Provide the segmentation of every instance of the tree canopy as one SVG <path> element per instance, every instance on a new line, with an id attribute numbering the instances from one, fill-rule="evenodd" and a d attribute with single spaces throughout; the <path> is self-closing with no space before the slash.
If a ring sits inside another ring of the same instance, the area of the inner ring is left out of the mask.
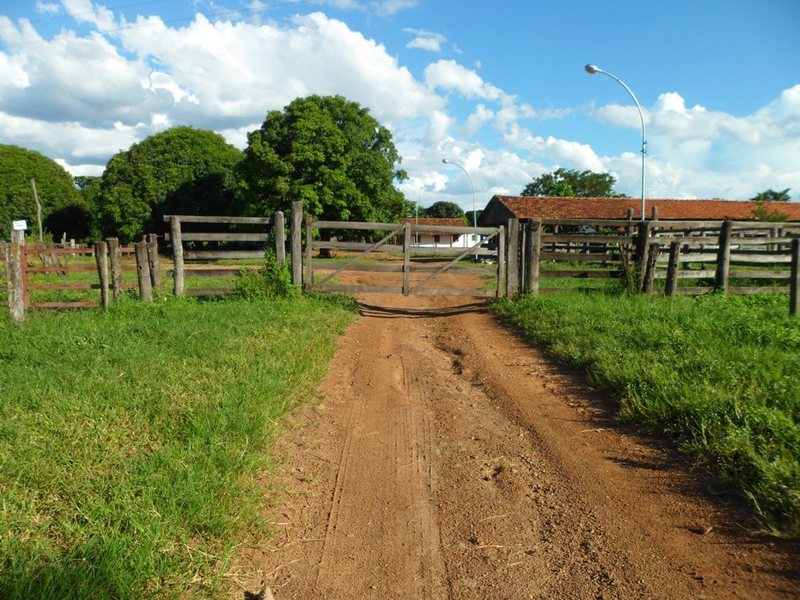
<path id="1" fill-rule="evenodd" d="M 270 111 L 260 129 L 249 133 L 245 157 L 240 166 L 243 203 L 248 214 L 261 215 L 289 209 L 293 201 L 303 201 L 307 214 L 321 219 L 391 222 L 402 216 L 413 214 L 413 207 L 393 185 L 393 181 L 406 179 L 406 172 L 395 167 L 401 159 L 393 143 L 390 131 L 378 123 L 365 108 L 340 96 L 311 96 L 294 100 L 281 111 Z"/>
<path id="2" fill-rule="evenodd" d="M 437 201 L 425 210 L 426 217 L 439 218 L 458 218 L 466 220 L 465 212 L 463 210 L 460 206 L 452 202 L 444 201 Z"/>
<path id="3" fill-rule="evenodd" d="M 763 202 L 785 202 L 790 201 L 790 194 L 789 194 L 791 187 L 780 191 L 775 191 L 770 188 L 757 194 L 751 198 L 752 201 Z"/>
<path id="4" fill-rule="evenodd" d="M 74 208 L 80 212 L 81 198 L 74 186 L 72 177 L 64 168 L 54 161 L 37 152 L 16 146 L 0 144 L 0 239 L 8 239 L 13 220 L 27 219 L 29 230 L 35 232 L 37 228 L 36 221 L 37 211 L 30 180 L 35 178 L 37 191 L 42 209 L 43 227 L 55 236 L 65 233 L 70 237 L 80 238 L 84 237 L 79 230 L 85 226 L 79 222 L 59 223 L 55 218 L 60 211 Z"/>
<path id="5" fill-rule="evenodd" d="M 104 235 L 116 235 L 125 240 L 131 240 L 145 233 L 163 228 L 162 219 L 164 214 L 228 215 L 234 200 L 236 188 L 235 167 L 242 157 L 242 153 L 224 140 L 222 136 L 211 131 L 180 126 L 155 134 L 112 157 L 104 172 L 100 183 L 99 204 L 100 224 Z"/>
<path id="6" fill-rule="evenodd" d="M 614 189 L 616 180 L 610 173 L 598 173 L 587 170 L 581 171 L 560 168 L 551 173 L 546 173 L 532 180 L 522 191 L 522 195 L 529 196 L 583 197 L 627 197 L 623 194 L 617 193 Z"/>

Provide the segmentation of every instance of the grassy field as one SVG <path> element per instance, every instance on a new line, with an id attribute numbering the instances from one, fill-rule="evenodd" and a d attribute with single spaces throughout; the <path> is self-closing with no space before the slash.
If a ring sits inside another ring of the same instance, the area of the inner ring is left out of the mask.
<path id="1" fill-rule="evenodd" d="M 593 386 L 614 391 L 621 419 L 670 436 L 690 455 L 724 479 L 733 483 L 750 501 L 764 527 L 779 535 L 800 536 L 800 320 L 787 316 L 787 295 L 737 296 L 715 295 L 670 298 L 621 294 L 572 294 L 531 297 L 495 303 L 496 312 L 531 338 L 545 344 L 550 353 L 561 360 L 585 370 Z"/>
<path id="2" fill-rule="evenodd" d="M 312 297 L 264 302 L 226 301 L 207 302 L 169 297 L 151 305 L 130 301 L 115 303 L 109 311 L 88 310 L 36 315 L 20 327 L 0 319 L 0 598 L 85 598 L 213 597 L 224 594 L 234 548 L 266 530 L 259 512 L 268 494 L 259 480 L 270 469 L 269 450 L 276 431 L 276 419 L 310 396 L 334 349 L 334 338 L 353 317 L 352 305 Z"/>

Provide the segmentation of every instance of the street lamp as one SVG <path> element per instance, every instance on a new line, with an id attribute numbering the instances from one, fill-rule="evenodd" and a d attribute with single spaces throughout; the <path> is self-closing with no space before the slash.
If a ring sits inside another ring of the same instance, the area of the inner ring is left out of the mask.
<path id="1" fill-rule="evenodd" d="M 633 92 L 626 83 L 616 76 L 592 64 L 587 64 L 585 67 L 586 72 L 590 74 L 600 73 L 609 76 L 623 86 L 633 100 L 638 110 L 640 118 L 642 131 L 642 147 L 641 152 L 642 156 L 641 163 L 641 220 L 645 220 L 646 216 L 645 184 L 646 134 L 645 122 L 640 104 Z"/>
<path id="2" fill-rule="evenodd" d="M 472 192 L 473 206 L 473 227 L 477 228 L 477 217 L 475 197 L 475 190 L 473 181 L 468 171 L 460 164 L 446 158 L 442 158 L 442 163 L 451 165 L 455 166 L 463 171 L 467 177 L 470 183 Z M 472 238 L 473 242 L 475 234 L 473 234 Z"/>

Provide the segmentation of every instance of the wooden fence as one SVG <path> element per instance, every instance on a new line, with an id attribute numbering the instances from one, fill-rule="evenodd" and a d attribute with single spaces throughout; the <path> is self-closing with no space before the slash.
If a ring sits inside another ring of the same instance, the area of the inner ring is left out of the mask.
<path id="1" fill-rule="evenodd" d="M 224 287 L 188 287 L 186 278 L 231 278 L 236 276 L 244 269 L 258 269 L 260 264 L 233 264 L 233 261 L 261 259 L 262 265 L 266 249 L 270 244 L 274 248 L 278 263 L 283 266 L 286 261 L 285 215 L 279 211 L 271 217 L 233 217 L 209 216 L 165 215 L 164 221 L 170 223 L 170 232 L 164 237 L 171 242 L 173 258 L 173 288 L 175 296 L 225 296 L 234 289 L 229 285 Z M 302 280 L 302 203 L 297 202 L 293 204 L 291 228 L 291 250 L 293 283 L 300 285 Z M 204 231 L 188 231 L 186 225 L 191 229 L 199 228 Z"/>
<path id="2" fill-rule="evenodd" d="M 618 220 L 532 220 L 515 223 L 509 220 L 509 291 L 533 294 L 566 289 L 584 289 L 577 285 L 570 288 L 545 286 L 546 282 L 563 279 L 620 279 L 629 286 L 645 293 L 698 294 L 716 290 L 740 294 L 771 292 L 790 292 L 790 314 L 798 314 L 798 246 L 800 238 L 800 224 L 720 221 L 655 221 L 637 222 Z"/>
<path id="3" fill-rule="evenodd" d="M 151 272 L 156 267 L 148 259 L 148 243 L 143 241 L 133 247 L 120 247 L 117 239 L 111 238 L 88 247 L 66 247 L 38 244 L 26 245 L 19 240 L 5 245 L 4 252 L 9 306 L 12 317 L 19 321 L 23 320 L 27 310 L 45 308 L 64 308 L 107 307 L 112 299 L 118 299 L 125 290 L 138 288 L 141 298 L 152 301 Z M 124 282 L 123 272 L 136 270 L 138 285 Z M 86 292 L 99 290 L 97 299 L 88 299 Z M 150 255 L 157 255 L 157 249 L 152 249 Z"/>

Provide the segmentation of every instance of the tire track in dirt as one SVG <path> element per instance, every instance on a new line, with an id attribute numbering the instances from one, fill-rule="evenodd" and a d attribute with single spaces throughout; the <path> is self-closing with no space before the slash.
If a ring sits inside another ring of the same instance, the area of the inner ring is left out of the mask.
<path id="1" fill-rule="evenodd" d="M 495 323 L 483 305 L 458 299 L 364 296 L 361 317 L 344 336 L 321 391 L 321 402 L 300 412 L 278 449 L 285 459 L 286 495 L 271 511 L 277 534 L 268 544 L 245 553 L 241 560 L 254 575 L 243 586 L 255 590 L 263 578 L 277 600 L 323 598 L 786 598 L 799 596 L 797 546 L 758 538 L 736 526 L 742 514 L 709 500 L 699 487 L 705 482 L 657 445 L 613 424 L 602 407 L 603 399 L 588 393 L 581 379 L 553 365 L 537 351 Z"/>

